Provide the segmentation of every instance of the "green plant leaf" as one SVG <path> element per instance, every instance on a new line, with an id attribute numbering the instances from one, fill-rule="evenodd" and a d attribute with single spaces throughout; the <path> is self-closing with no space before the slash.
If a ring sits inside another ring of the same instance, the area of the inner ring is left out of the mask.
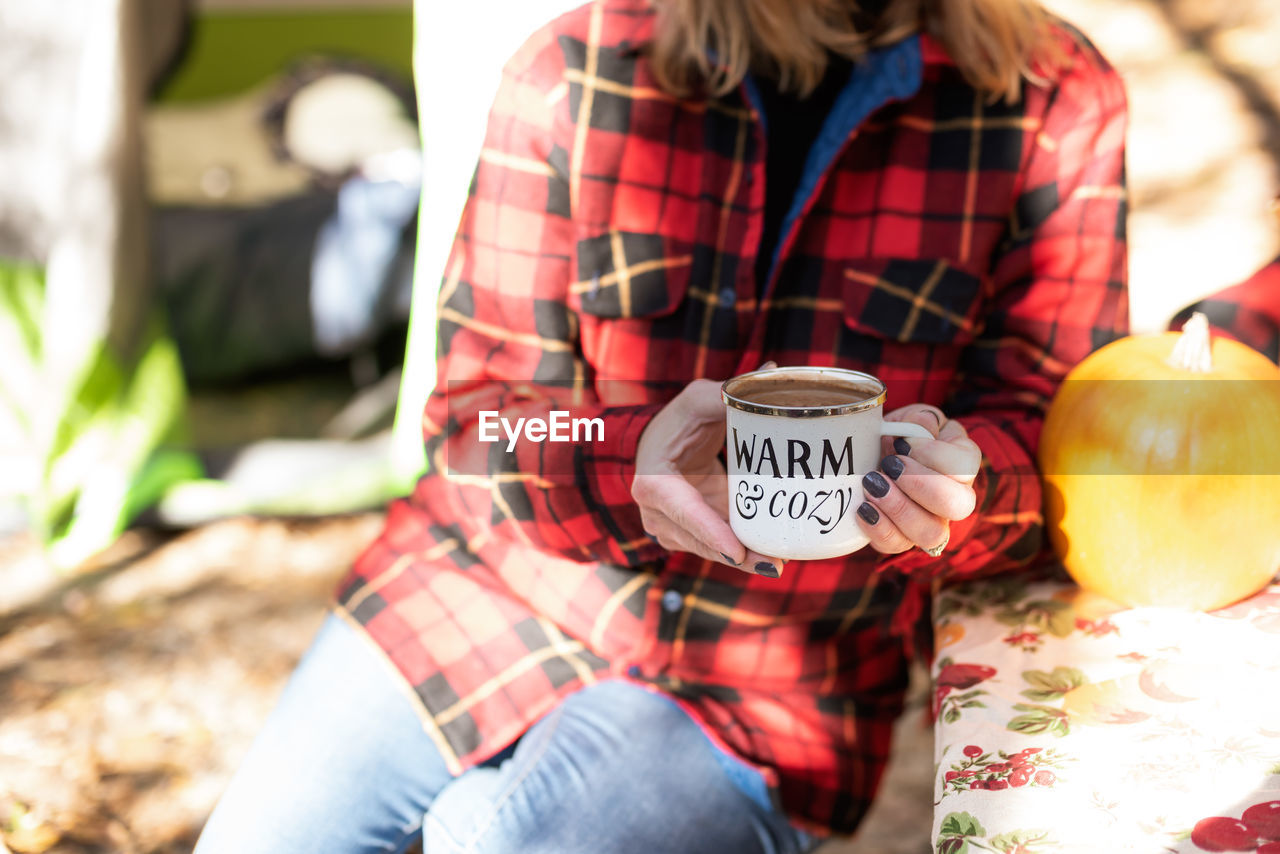
<path id="1" fill-rule="evenodd" d="M 38 267 L 0 259 L 0 322 L 12 326 L 17 340 L 24 347 L 26 357 L 34 362 L 38 360 L 41 352 L 40 319 L 44 295 L 44 274 Z"/>
<path id="2" fill-rule="evenodd" d="M 1061 610 L 1049 617 L 1047 629 L 1049 633 L 1057 637 L 1067 637 L 1076 629 L 1074 612 L 1065 609 Z"/>
<path id="3" fill-rule="evenodd" d="M 1014 709 L 1027 713 L 1012 719 L 1007 726 L 1009 730 L 1026 734 L 1037 734 L 1050 733 L 1060 738 L 1069 732 L 1066 713 L 1055 708 L 1039 705 L 1015 704 Z"/>
<path id="4" fill-rule="evenodd" d="M 44 453 L 45 477 L 35 516 L 55 565 L 72 566 L 109 544 L 128 524 L 131 516 L 155 500 L 171 485 L 201 474 L 196 458 L 177 454 L 156 456 L 165 443 L 180 438 L 185 428 L 185 383 L 176 346 L 166 333 L 161 313 L 156 309 L 136 346 L 137 358 L 125 365 L 103 339 L 71 395 L 58 403 L 58 426 Z"/>
<path id="5" fill-rule="evenodd" d="M 952 812 L 943 818 L 939 828 L 939 836 L 958 836 L 962 837 L 983 836 L 986 832 L 982 825 L 974 816 L 967 812 Z"/>
<path id="6" fill-rule="evenodd" d="M 1025 690 L 1021 692 L 1022 696 L 1036 702 L 1046 702 L 1061 698 L 1064 692 L 1047 690 Z"/>
<path id="7" fill-rule="evenodd" d="M 1022 627 L 1026 621 L 1026 614 L 1024 610 L 1019 608 L 1004 608 L 994 613 L 994 618 L 1002 624 L 1014 627 Z"/>
<path id="8" fill-rule="evenodd" d="M 1049 672 L 1036 670 L 1024 671 L 1022 675 L 1025 681 L 1037 692 L 1060 696 L 1075 688 L 1085 685 L 1087 680 L 1083 672 L 1076 668 L 1060 666 Z M 1031 696 L 1027 691 L 1024 695 Z"/>

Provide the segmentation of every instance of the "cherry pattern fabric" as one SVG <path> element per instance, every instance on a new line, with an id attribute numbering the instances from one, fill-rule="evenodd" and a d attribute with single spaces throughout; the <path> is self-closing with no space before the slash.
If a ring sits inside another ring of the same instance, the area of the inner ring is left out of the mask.
<path id="1" fill-rule="evenodd" d="M 1011 578 L 968 582 L 942 590 L 935 603 L 938 654 L 933 673 L 939 691 L 948 687 L 936 725 L 934 842 L 936 851 L 1154 852 L 1263 851 L 1280 839 L 1280 582 L 1238 604 L 1208 614 L 1156 608 L 1127 608 L 1082 590 L 1052 570 L 1039 579 Z M 956 667 L 969 668 L 963 686 L 953 684 Z"/>

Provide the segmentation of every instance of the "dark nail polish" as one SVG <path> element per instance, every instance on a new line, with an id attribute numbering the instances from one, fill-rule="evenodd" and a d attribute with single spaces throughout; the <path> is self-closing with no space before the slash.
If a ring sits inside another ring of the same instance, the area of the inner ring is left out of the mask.
<path id="1" fill-rule="evenodd" d="M 897 480 L 904 470 L 904 464 L 900 458 L 894 455 L 890 455 L 883 458 L 880 465 L 881 470 L 893 480 Z"/>
<path id="2" fill-rule="evenodd" d="M 896 453 L 904 456 L 909 455 L 911 448 L 910 443 L 904 438 L 899 437 L 894 439 L 893 443 L 893 447 Z"/>
<path id="3" fill-rule="evenodd" d="M 891 486 L 879 472 L 872 471 L 865 475 L 862 480 L 863 487 L 868 493 L 877 498 L 883 498 L 888 492 Z"/>
<path id="4" fill-rule="evenodd" d="M 878 523 L 880 517 L 878 512 L 874 506 L 864 501 L 857 509 L 857 514 L 870 525 L 874 525 Z"/>
<path id="5" fill-rule="evenodd" d="M 721 555 L 725 561 L 731 564 L 736 567 L 741 565 L 741 562 L 735 561 L 729 556 L 722 552 Z"/>
<path id="6" fill-rule="evenodd" d="M 761 561 L 755 564 L 754 571 L 758 575 L 770 578 L 779 578 L 779 571 L 777 567 L 770 563 Z"/>

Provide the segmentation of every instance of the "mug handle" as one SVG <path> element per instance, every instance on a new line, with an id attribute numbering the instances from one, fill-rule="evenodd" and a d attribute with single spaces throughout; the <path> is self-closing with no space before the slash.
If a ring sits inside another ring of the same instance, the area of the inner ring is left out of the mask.
<path id="1" fill-rule="evenodd" d="M 897 422 L 881 421 L 880 436 L 891 436 L 909 438 L 920 438 L 932 440 L 934 436 L 925 428 L 920 425 L 910 422 Z"/>

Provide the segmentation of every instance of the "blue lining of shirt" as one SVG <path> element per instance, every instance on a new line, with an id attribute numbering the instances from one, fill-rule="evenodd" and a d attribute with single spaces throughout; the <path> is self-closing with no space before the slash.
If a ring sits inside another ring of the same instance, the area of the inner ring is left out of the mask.
<path id="1" fill-rule="evenodd" d="M 766 281 L 771 284 L 776 272 L 782 248 L 807 201 L 853 131 L 872 113 L 892 100 L 909 98 L 919 90 L 922 80 L 922 60 L 919 36 L 913 36 L 889 47 L 871 50 L 861 61 L 855 63 L 848 82 L 838 96 L 807 156 L 804 169 L 792 203 L 783 221 Z M 761 102 L 749 77 L 745 82 L 748 93 L 757 105 Z M 761 108 L 760 112 L 762 127 L 766 119 Z"/>
<path id="2" fill-rule="evenodd" d="M 747 93 L 748 101 L 755 109 L 761 128 L 762 133 L 767 136 L 767 118 L 764 113 L 763 106 L 763 101 L 759 93 L 759 90 L 752 76 L 748 73 L 744 78 L 743 85 Z"/>

